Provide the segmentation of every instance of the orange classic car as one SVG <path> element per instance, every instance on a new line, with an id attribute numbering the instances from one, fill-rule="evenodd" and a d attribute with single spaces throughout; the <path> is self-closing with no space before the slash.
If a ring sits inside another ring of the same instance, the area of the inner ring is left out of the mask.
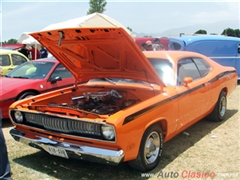
<path id="1" fill-rule="evenodd" d="M 69 69 L 76 78 L 76 82 L 74 86 L 45 93 L 40 95 L 17 101 L 10 106 L 9 115 L 14 126 L 9 132 L 15 140 L 45 151 L 51 154 L 65 158 L 77 158 L 89 161 L 116 165 L 122 162 L 128 162 L 131 167 L 139 171 L 144 172 L 154 169 L 159 163 L 165 142 L 169 140 L 193 124 L 205 117 L 213 121 L 222 121 L 225 116 L 227 105 L 227 98 L 237 85 L 237 74 L 234 68 L 220 65 L 203 55 L 194 52 L 162 51 L 142 52 L 129 35 L 121 28 L 104 28 L 73 28 L 43 31 L 30 34 L 47 48 L 65 67 Z"/>

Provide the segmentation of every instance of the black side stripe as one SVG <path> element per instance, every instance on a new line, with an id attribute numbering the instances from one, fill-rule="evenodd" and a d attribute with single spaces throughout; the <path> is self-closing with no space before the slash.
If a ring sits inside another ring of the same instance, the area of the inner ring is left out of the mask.
<path id="1" fill-rule="evenodd" d="M 204 84 L 202 84 L 186 91 L 169 98 L 166 99 L 162 101 L 156 103 L 139 111 L 128 116 L 124 119 L 123 125 L 124 125 L 134 120 L 138 117 L 147 112 L 152 110 L 153 109 L 166 103 L 174 100 L 181 97 L 186 95 L 187 94 L 191 93 L 199 89 L 200 89 L 206 85 Z M 217 81 L 223 77 L 232 73 L 236 73 L 236 71 L 227 71 L 225 72 L 220 74 L 208 81 L 208 83 L 212 84 L 213 83 Z"/>
<path id="2" fill-rule="evenodd" d="M 206 85 L 202 84 L 192 89 L 188 90 L 184 92 L 168 98 L 162 101 L 156 103 L 137 112 L 130 115 L 126 117 L 123 123 L 123 125 L 124 125 L 132 121 L 143 114 L 154 109 L 155 108 L 159 106 L 161 106 L 169 102 L 181 97 L 181 96 L 185 96 L 185 95 L 197 90 L 205 86 Z"/>

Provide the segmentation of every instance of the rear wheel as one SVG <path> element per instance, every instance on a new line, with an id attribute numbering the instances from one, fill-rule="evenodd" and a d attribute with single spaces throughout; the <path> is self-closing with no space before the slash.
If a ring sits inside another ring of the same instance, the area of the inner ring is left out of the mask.
<path id="1" fill-rule="evenodd" d="M 162 151 L 163 145 L 163 135 L 161 127 L 157 125 L 152 125 L 146 130 L 142 138 L 141 142 L 140 147 L 137 158 L 133 160 L 128 162 L 131 167 L 137 170 L 142 172 L 146 172 L 151 170 L 155 168 L 159 163 Z"/>
<path id="2" fill-rule="evenodd" d="M 212 121 L 219 122 L 223 120 L 224 120 L 226 114 L 227 106 L 227 100 L 226 93 L 225 91 L 221 91 L 220 95 L 219 96 L 218 100 L 213 110 L 209 116 L 208 115 L 208 119 Z"/>

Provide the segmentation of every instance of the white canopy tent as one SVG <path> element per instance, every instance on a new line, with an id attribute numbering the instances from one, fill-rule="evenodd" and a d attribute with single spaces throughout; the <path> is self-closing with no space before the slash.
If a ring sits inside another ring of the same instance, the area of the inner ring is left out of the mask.
<path id="1" fill-rule="evenodd" d="M 29 36 L 30 32 L 24 32 L 20 37 L 17 42 L 18 43 L 25 44 L 29 46 L 33 45 L 35 47 L 35 57 L 37 53 L 36 51 L 37 51 L 36 49 L 40 49 L 40 43 L 34 38 L 30 35 Z M 30 60 L 32 57 L 32 53 L 30 58 L 29 56 Z M 36 57 L 35 58 L 36 60 Z"/>
<path id="2" fill-rule="evenodd" d="M 72 19 L 65 21 L 53 24 L 48 25 L 48 26 L 41 30 L 42 31 L 50 30 L 55 29 L 67 28 L 82 27 L 121 27 L 125 29 L 133 39 L 134 38 L 137 36 L 125 27 L 120 23 L 114 19 L 106 15 L 99 13 L 94 13 L 88 15 L 77 18 Z M 39 46 L 40 44 L 36 39 L 29 35 L 32 32 L 24 32 L 20 37 L 18 40 L 18 43 L 30 45 L 37 45 Z"/>
<path id="3" fill-rule="evenodd" d="M 63 22 L 52 24 L 48 26 L 41 30 L 42 31 L 50 30 L 55 29 L 67 28 L 84 27 L 121 27 L 126 30 L 133 39 L 137 36 L 129 30 L 120 23 L 114 19 L 106 15 L 99 13 L 94 13 L 92 14 L 91 14 L 77 18 L 68 20 Z"/>
<path id="4" fill-rule="evenodd" d="M 28 35 L 32 32 L 24 32 L 20 37 L 17 42 L 23 44 L 30 44 L 31 45 L 40 44 L 37 40 L 30 35 Z"/>
<path id="5" fill-rule="evenodd" d="M 106 15 L 99 13 L 94 13 L 88 15 L 73 19 L 53 24 L 48 25 L 48 26 L 41 30 L 42 31 L 50 30 L 55 29 L 67 28 L 82 27 L 121 27 L 127 31 L 133 39 L 134 38 L 137 36 L 125 27 L 120 23 L 114 19 Z M 18 40 L 18 43 L 25 44 L 33 44 L 40 45 L 40 43 L 35 39 L 32 36 L 28 35 L 32 32 L 24 32 L 20 37 Z"/>
<path id="6" fill-rule="evenodd" d="M 53 24 L 48 25 L 48 26 L 41 30 L 42 31 L 57 29 L 66 28 L 86 27 L 121 27 L 127 31 L 130 36 L 134 39 L 137 36 L 125 27 L 120 23 L 114 19 L 106 15 L 99 13 L 94 13 L 88 15 L 77 18 L 72 19 L 65 21 Z M 34 45 L 36 49 L 37 48 L 40 48 L 40 43 L 34 38 L 30 35 L 28 35 L 32 32 L 24 32 L 20 37 L 18 40 L 18 43 L 30 45 Z"/>

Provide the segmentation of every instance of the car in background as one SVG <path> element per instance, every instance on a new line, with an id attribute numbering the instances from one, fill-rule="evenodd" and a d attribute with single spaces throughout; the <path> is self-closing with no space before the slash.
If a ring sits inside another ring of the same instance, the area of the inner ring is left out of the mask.
<path id="1" fill-rule="evenodd" d="M 23 46 L 23 44 L 2 44 L 0 47 L 0 49 L 11 50 L 20 50 Z"/>
<path id="2" fill-rule="evenodd" d="M 10 71 L 12 70 L 19 65 L 28 61 L 29 61 L 29 59 L 21 53 L 17 51 L 11 50 L 0 49 L 0 75 L 4 75 Z"/>
<path id="3" fill-rule="evenodd" d="M 0 77 L 0 110 L 1 108 L 3 118 L 8 118 L 8 109 L 11 104 L 15 101 L 22 99 L 42 93 L 55 90 L 61 88 L 73 85 L 75 81 L 75 79 L 71 73 L 58 61 L 54 58 L 45 58 L 47 59 L 42 59 L 31 61 L 26 62 L 22 64 L 13 70 L 2 77 Z"/>
<path id="4" fill-rule="evenodd" d="M 176 38 L 170 38 L 169 45 L 169 49 L 172 50 L 176 50 L 191 51 L 195 52 L 200 53 L 210 58 L 220 64 L 225 66 L 229 66 L 233 67 L 237 70 L 238 74 L 238 78 L 240 81 L 240 38 L 236 37 L 223 36 L 211 35 L 200 35 L 196 36 L 184 36 Z"/>
<path id="5" fill-rule="evenodd" d="M 218 122 L 224 120 L 227 110 L 227 98 L 235 88 L 237 84 L 237 73 L 235 68 L 223 66 L 213 61 L 209 58 L 199 53 L 183 51 L 146 51 L 142 52 L 135 42 L 123 28 L 92 28 L 70 28 L 37 32 L 30 35 L 39 40 L 64 66 L 68 68 L 75 77 L 77 82 L 85 82 L 74 86 L 50 92 L 18 101 L 12 104 L 9 109 L 10 119 L 14 126 L 9 132 L 15 140 L 45 151 L 52 155 L 67 158 L 77 158 L 84 160 L 114 165 L 127 161 L 131 167 L 139 171 L 144 172 L 152 170 L 159 164 L 165 143 L 181 132 L 206 116 L 209 120 Z"/>

